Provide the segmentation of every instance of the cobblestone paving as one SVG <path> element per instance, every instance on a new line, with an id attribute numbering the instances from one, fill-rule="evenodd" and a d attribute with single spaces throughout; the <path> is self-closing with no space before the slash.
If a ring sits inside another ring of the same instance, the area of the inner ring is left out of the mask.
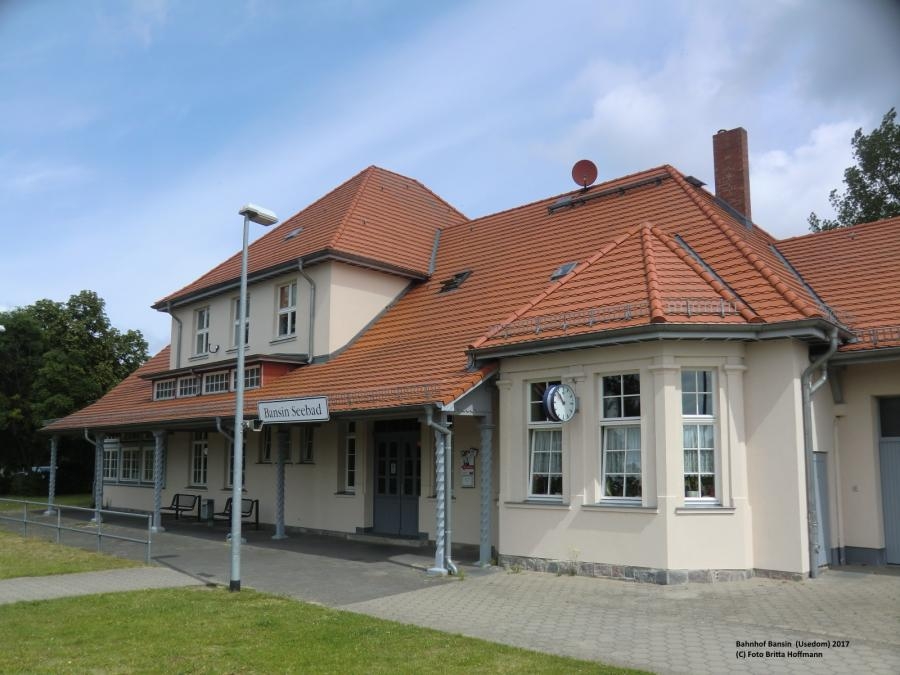
<path id="1" fill-rule="evenodd" d="M 348 610 L 533 649 L 650 670 L 659 673 L 880 673 L 895 675 L 900 672 L 900 578 L 832 571 L 813 581 L 798 582 L 761 579 L 718 584 L 666 587 L 528 572 L 512 573 L 502 571 L 482 576 L 468 576 L 459 582 L 344 606 Z M 797 640 L 829 642 L 831 647 L 796 647 Z M 761 647 L 738 647 L 738 641 L 759 641 L 767 644 Z M 786 656 L 798 651 L 822 654 L 818 657 Z M 767 646 L 769 641 L 788 641 L 791 647 Z M 847 647 L 834 646 L 837 641 L 848 641 Z"/>

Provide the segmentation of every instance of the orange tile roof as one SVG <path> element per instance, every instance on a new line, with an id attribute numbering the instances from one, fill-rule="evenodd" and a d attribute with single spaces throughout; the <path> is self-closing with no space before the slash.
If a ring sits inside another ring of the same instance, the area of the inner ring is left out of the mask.
<path id="1" fill-rule="evenodd" d="M 418 277 L 427 276 L 436 232 L 440 228 L 466 220 L 465 216 L 417 181 L 375 166 L 370 166 L 287 220 L 250 245 L 248 251 L 248 275 L 254 274 L 314 254 L 328 253 L 363 259 Z M 219 285 L 237 281 L 240 276 L 241 253 L 239 252 L 193 282 L 153 304 L 157 308 Z M 284 238 L 299 229 L 295 237 Z"/>
<path id="2" fill-rule="evenodd" d="M 841 351 L 849 351 L 900 346 L 900 276 L 897 271 L 900 258 L 900 216 L 894 218 L 792 238 L 778 242 L 777 247 L 818 294 L 858 336 L 860 341 L 841 346 Z"/>
<path id="3" fill-rule="evenodd" d="M 488 375 L 495 366 L 470 370 L 467 349 L 501 334 L 497 323 L 534 320 L 546 314 L 557 315 L 576 308 L 581 313 L 616 302 L 646 303 L 648 311 L 637 323 L 661 322 L 720 325 L 740 329 L 752 323 L 781 323 L 825 316 L 812 297 L 770 247 L 773 240 L 763 232 L 739 223 L 707 193 L 687 183 L 675 169 L 663 166 L 567 194 L 575 200 L 591 197 L 585 202 L 551 212 L 556 196 L 470 221 L 461 220 L 443 226 L 433 275 L 414 285 L 362 335 L 327 362 L 305 366 L 246 394 L 247 412 L 252 414 L 258 400 L 328 394 L 334 413 L 450 403 Z M 99 402 L 50 426 L 51 430 L 202 419 L 233 415 L 233 394 L 152 402 L 150 383 L 133 375 Z M 623 319 L 563 329 L 580 335 L 631 326 Z M 550 277 L 557 267 L 573 260 L 580 264 L 569 276 L 552 285 Z M 465 270 L 472 273 L 456 290 L 441 293 L 442 282 Z M 727 311 L 687 316 L 685 300 L 695 300 L 694 307 L 725 307 Z M 163 355 L 158 355 L 139 372 L 166 367 Z M 527 340 L 549 339 L 560 333 L 544 332 Z M 315 205 L 299 215 L 310 218 Z"/>

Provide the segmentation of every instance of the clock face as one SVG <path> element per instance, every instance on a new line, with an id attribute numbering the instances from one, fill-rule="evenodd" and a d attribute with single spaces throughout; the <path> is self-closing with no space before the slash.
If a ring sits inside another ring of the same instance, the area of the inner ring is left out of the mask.
<path id="1" fill-rule="evenodd" d="M 569 385 L 563 384 L 549 386 L 545 395 L 545 408 L 548 415 L 552 420 L 557 421 L 565 422 L 570 420 L 576 412 L 577 402 L 575 394 L 573 390 Z"/>

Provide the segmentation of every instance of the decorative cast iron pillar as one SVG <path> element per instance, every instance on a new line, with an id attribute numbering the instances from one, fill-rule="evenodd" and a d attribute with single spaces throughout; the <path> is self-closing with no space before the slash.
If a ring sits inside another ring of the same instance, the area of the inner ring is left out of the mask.
<path id="1" fill-rule="evenodd" d="M 161 495 L 163 479 L 163 458 L 166 447 L 167 432 L 163 430 L 152 431 L 155 440 L 154 455 L 154 481 L 153 504 L 153 525 L 151 529 L 152 532 L 161 532 L 165 531 L 161 521 Z"/>
<path id="2" fill-rule="evenodd" d="M 444 433 L 438 429 L 434 429 L 435 445 L 436 487 L 435 507 L 436 511 L 436 531 L 435 536 L 436 546 L 434 567 L 428 570 L 430 575 L 444 575 L 448 573 L 445 563 L 446 559 L 446 508 L 445 497 L 446 493 L 445 466 L 445 450 Z"/>
<path id="3" fill-rule="evenodd" d="M 58 444 L 59 438 L 57 435 L 53 435 L 50 440 L 50 449 L 51 447 L 50 460 L 49 487 L 48 492 L 48 507 L 44 515 L 54 515 L 56 512 L 54 508 L 56 485 L 56 471 L 58 451 Z"/>
<path id="4" fill-rule="evenodd" d="M 103 521 L 100 512 L 103 507 L 103 487 L 104 473 L 103 466 L 105 434 L 101 432 L 96 434 L 94 439 L 95 451 L 95 490 L 94 494 L 95 506 L 95 514 L 92 522 L 98 524 Z"/>
<path id="5" fill-rule="evenodd" d="M 492 446 L 494 426 L 492 415 L 488 414 L 483 417 L 480 425 L 481 443 L 481 449 L 480 456 L 481 464 L 480 545 L 479 566 L 486 567 L 491 565 L 491 527 L 493 500 L 492 495 L 493 491 L 492 460 L 493 450 Z"/>
<path id="6" fill-rule="evenodd" d="M 285 429 L 279 429 L 276 435 L 277 454 L 276 459 L 276 514 L 275 533 L 271 539 L 277 540 L 286 539 L 284 519 L 285 491 L 285 466 L 286 456 L 290 446 L 290 431 Z"/>

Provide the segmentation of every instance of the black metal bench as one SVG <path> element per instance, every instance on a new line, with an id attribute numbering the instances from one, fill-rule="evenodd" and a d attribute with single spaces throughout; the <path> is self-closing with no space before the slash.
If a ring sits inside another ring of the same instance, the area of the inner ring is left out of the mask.
<path id="1" fill-rule="evenodd" d="M 253 523 L 256 530 L 259 529 L 259 499 L 241 498 L 241 515 L 242 521 Z M 221 520 L 230 521 L 232 517 L 232 497 L 226 499 L 224 510 L 213 514 L 214 520 Z"/>
<path id="2" fill-rule="evenodd" d="M 159 511 L 171 512 L 175 512 L 175 518 L 179 519 L 181 513 L 190 513 L 196 510 L 197 519 L 199 522 L 201 516 L 200 509 L 200 496 L 183 493 L 176 493 L 173 497 L 171 505 L 167 507 L 162 507 Z"/>

